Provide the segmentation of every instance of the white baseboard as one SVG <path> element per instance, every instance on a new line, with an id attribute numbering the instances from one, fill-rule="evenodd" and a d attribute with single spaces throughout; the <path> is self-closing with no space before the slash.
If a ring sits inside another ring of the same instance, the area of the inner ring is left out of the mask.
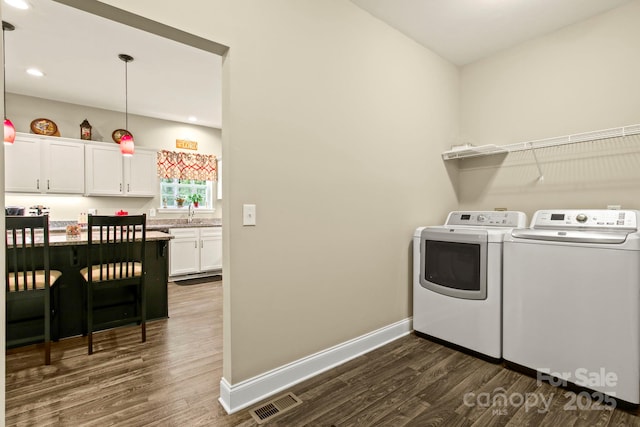
<path id="1" fill-rule="evenodd" d="M 223 377 L 220 382 L 220 396 L 219 400 L 227 413 L 231 414 L 248 407 L 272 395 L 287 389 L 296 384 L 303 381 L 404 336 L 410 333 L 412 328 L 411 317 L 395 323 L 293 362 L 236 384 L 231 384 Z"/>

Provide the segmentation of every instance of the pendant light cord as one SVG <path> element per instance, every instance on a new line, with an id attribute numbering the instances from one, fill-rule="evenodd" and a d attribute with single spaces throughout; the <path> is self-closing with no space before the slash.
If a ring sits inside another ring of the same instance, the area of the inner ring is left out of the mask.
<path id="1" fill-rule="evenodd" d="M 128 130 L 128 62 L 135 60 L 132 56 L 125 54 L 119 54 L 118 56 L 120 60 L 122 60 L 125 64 L 125 130 L 129 131 Z"/>
<path id="2" fill-rule="evenodd" d="M 6 59 L 5 52 L 5 36 L 4 25 L 3 27 L 2 35 L 3 37 L 3 98 L 4 104 L 3 109 L 4 117 L 5 121 L 7 119 L 6 106 L 6 67 L 5 63 L 6 63 L 5 57 Z"/>
<path id="3" fill-rule="evenodd" d="M 5 120 L 7 119 L 6 106 L 6 65 L 5 42 L 5 29 L 9 29 L 12 30 L 12 25 L 3 21 L 2 22 L 2 33 L 3 63 L 3 99 L 4 103 L 3 110 Z"/>
<path id="4" fill-rule="evenodd" d="M 4 22 L 3 24 L 2 38 L 3 46 L 3 98 L 4 104 L 3 109 L 4 117 L 5 121 L 7 117 L 6 108 L 6 68 L 5 41 L 5 35 Z"/>
<path id="5" fill-rule="evenodd" d="M 128 130 L 128 61 L 125 61 L 125 130 L 129 131 Z"/>

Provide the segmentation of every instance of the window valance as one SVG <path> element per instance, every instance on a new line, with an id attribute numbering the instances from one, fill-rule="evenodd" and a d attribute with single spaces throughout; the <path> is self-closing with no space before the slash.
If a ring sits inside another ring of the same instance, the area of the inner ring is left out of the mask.
<path id="1" fill-rule="evenodd" d="M 217 159 L 215 155 L 209 155 L 162 150 L 157 153 L 157 171 L 160 178 L 194 179 L 201 180 L 217 181 Z"/>

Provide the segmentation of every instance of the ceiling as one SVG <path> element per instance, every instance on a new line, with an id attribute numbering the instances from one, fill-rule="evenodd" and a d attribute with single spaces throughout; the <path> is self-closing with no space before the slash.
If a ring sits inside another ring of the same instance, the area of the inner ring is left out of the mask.
<path id="1" fill-rule="evenodd" d="M 5 32 L 6 62 L 6 86 L 8 92 L 116 111 L 125 111 L 125 63 L 117 57 L 122 52 L 135 58 L 128 65 L 128 113 L 190 124 L 189 115 L 197 118 L 195 124 L 210 127 L 221 128 L 221 57 L 211 53 L 167 39 L 49 0 L 27 0 L 31 7 L 27 10 L 19 10 L 2 3 L 3 20 L 13 24 L 16 30 Z M 38 79 L 27 74 L 26 68 L 37 67 L 46 74 Z M 9 113 L 12 106 L 6 105 Z"/>
<path id="2" fill-rule="evenodd" d="M 31 8 L 25 11 L 2 4 L 3 19 L 13 24 L 17 30 L 6 33 L 6 84 L 8 92 L 123 112 L 125 108 L 125 65 L 117 56 L 123 52 L 135 58 L 128 66 L 128 113 L 187 123 L 189 115 L 197 118 L 197 125 L 221 128 L 221 57 L 214 54 L 117 23 L 50 0 L 28 0 Z M 457 65 L 467 64 L 511 46 L 601 13 L 633 0 L 350 0 L 355 4 Z M 28 67 L 37 67 L 45 73 L 45 77 L 35 78 L 25 73 Z"/>
<path id="3" fill-rule="evenodd" d="M 554 31 L 565 26 L 575 23 L 617 7 L 632 0 L 350 0 L 355 4 L 456 65 L 465 65 L 525 41 Z"/>

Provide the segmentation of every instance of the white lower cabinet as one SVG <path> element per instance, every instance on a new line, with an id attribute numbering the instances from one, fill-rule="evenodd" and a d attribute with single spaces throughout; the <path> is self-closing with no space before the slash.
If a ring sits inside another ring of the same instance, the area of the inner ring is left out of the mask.
<path id="1" fill-rule="evenodd" d="M 222 269 L 222 228 L 217 227 L 200 228 L 200 269 L 202 272 Z"/>
<path id="2" fill-rule="evenodd" d="M 222 269 L 222 229 L 218 227 L 195 227 L 193 228 L 179 228 L 169 229 L 169 233 L 174 237 L 170 240 L 169 249 L 169 275 L 172 276 L 199 274 Z"/>

